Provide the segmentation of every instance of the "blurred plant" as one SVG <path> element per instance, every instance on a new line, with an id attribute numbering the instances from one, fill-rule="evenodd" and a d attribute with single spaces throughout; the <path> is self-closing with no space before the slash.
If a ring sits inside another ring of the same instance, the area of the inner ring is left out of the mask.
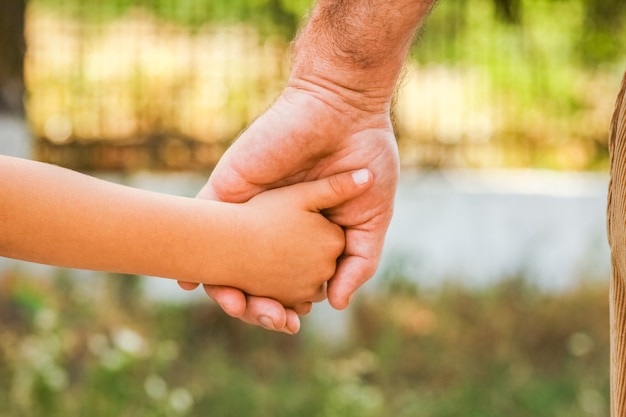
<path id="1" fill-rule="evenodd" d="M 305 331 L 294 337 L 270 333 L 238 322 L 226 316 L 213 304 L 153 304 L 136 291 L 133 308 L 119 301 L 119 285 L 104 285 L 109 280 L 124 280 L 124 276 L 102 276 L 86 284 L 59 273 L 53 280 L 8 274 L 0 278 L 0 414 L 7 417 L 84 415 L 97 416 L 166 416 L 201 415 L 278 417 L 298 415 L 304 417 L 380 417 L 392 415 L 417 417 L 480 416 L 546 417 L 559 416 L 577 417 L 604 416 L 608 411 L 608 299 L 605 286 L 582 287 L 560 294 L 545 293 L 519 278 L 476 291 L 454 285 L 426 291 L 415 288 L 408 277 L 389 277 L 389 289 L 360 295 L 349 312 L 353 318 L 349 338 L 330 347 L 317 334 Z"/>
<path id="2" fill-rule="evenodd" d="M 122 16 L 133 9 L 140 9 L 151 13 L 167 21 L 191 27 L 198 28 L 208 23 L 235 24 L 243 22 L 252 24 L 265 33 L 278 33 L 289 39 L 293 37 L 299 21 L 312 3 L 308 0 L 181 0 L 176 1 L 168 0 L 104 0 L 94 3 L 83 0 L 33 0 L 32 3 L 62 15 L 70 16 L 92 22 L 109 22 Z"/>
<path id="3" fill-rule="evenodd" d="M 40 150 L 38 158 L 79 169 L 90 169 L 89 165 L 107 169 L 211 169 L 233 138 L 272 102 L 282 89 L 288 74 L 289 42 L 310 1 L 273 0 L 222 1 L 108 0 L 94 4 L 81 0 L 35 0 L 30 3 L 27 18 L 28 57 L 26 71 L 28 117 Z M 590 0 L 474 0 L 451 0 L 439 3 L 421 33 L 396 103 L 396 125 L 404 165 L 424 167 L 529 167 L 572 169 L 605 169 L 608 162 L 606 133 L 624 62 L 620 47 L 626 39 L 625 8 L 611 0 L 595 3 Z"/>
<path id="4" fill-rule="evenodd" d="M 485 290 L 470 292 L 458 287 L 445 287 L 433 297 L 396 296 L 383 302 L 378 297 L 363 300 L 356 312 L 356 345 L 371 349 L 381 362 L 380 371 L 374 376 L 376 385 L 385 387 L 387 410 L 391 415 L 440 416 L 464 415 L 469 416 L 600 416 L 608 413 L 608 304 L 605 288 L 579 288 L 564 294 L 545 294 L 521 279 L 511 279 Z"/>
<path id="5" fill-rule="evenodd" d="M 440 3 L 427 23 L 413 54 L 418 65 L 408 71 L 404 88 L 398 96 L 397 123 L 402 155 L 407 165 L 483 167 L 487 166 L 556 168 L 561 169 L 606 169 L 607 128 L 625 63 L 621 46 L 626 40 L 626 7 L 613 5 L 613 0 L 597 2 L 582 0 L 565 1 L 555 0 L 481 0 L 477 1 L 454 0 Z M 612 24 L 599 29 L 601 18 L 595 15 L 611 14 Z"/>

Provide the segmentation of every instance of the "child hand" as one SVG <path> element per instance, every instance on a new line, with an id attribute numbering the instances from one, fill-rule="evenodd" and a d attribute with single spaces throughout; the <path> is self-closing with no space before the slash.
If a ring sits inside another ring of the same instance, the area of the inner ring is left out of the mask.
<path id="1" fill-rule="evenodd" d="M 233 258 L 238 264 L 234 266 L 231 286 L 242 289 L 248 294 L 273 298 L 288 307 L 304 303 L 321 301 L 326 298 L 325 284 L 335 273 L 337 259 L 344 251 L 345 239 L 343 229 L 325 218 L 320 212 L 326 209 L 339 206 L 365 192 L 373 183 L 370 171 L 365 170 L 343 173 L 319 180 L 297 184 L 264 192 L 245 203 L 236 205 L 235 220 L 243 238 L 235 245 Z"/>

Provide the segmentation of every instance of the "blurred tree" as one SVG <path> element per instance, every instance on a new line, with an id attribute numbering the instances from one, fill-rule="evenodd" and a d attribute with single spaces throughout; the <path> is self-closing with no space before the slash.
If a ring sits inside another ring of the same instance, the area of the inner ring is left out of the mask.
<path id="1" fill-rule="evenodd" d="M 22 97 L 23 91 L 23 68 L 25 47 L 24 32 L 24 20 L 26 0 L 1 0 L 0 6 L 0 112 L 23 112 L 23 106 Z"/>
<path id="2" fill-rule="evenodd" d="M 522 11 L 522 5 L 521 0 L 494 0 L 495 11 L 498 18 L 507 23 L 516 24 L 521 23 Z"/>
<path id="3" fill-rule="evenodd" d="M 619 37 L 624 34 L 624 26 L 626 23 L 626 2 L 623 0 L 584 0 L 585 19 L 582 34 L 581 32 L 580 49 L 583 62 L 588 65 L 595 65 L 613 61 L 624 55 L 623 45 L 619 41 Z"/>

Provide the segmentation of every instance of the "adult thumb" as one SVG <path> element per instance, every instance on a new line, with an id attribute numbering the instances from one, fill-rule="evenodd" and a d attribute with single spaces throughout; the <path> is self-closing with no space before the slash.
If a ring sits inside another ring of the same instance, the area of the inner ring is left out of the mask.
<path id="1" fill-rule="evenodd" d="M 312 211 L 320 211 L 337 206 L 358 196 L 364 192 L 371 186 L 373 179 L 371 172 L 367 169 L 362 169 L 355 171 L 342 173 L 334 175 L 312 182 L 300 184 L 305 194 L 305 201 L 308 203 L 307 208 Z"/>

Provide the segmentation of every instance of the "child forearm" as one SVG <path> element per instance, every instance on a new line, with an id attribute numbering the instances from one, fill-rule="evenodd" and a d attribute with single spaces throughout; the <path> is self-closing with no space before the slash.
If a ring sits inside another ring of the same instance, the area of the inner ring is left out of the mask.
<path id="1" fill-rule="evenodd" d="M 212 277 L 224 277 L 219 250 L 230 232 L 224 204 L 149 192 L 107 182 L 55 166 L 19 159 L 0 156 L 0 256 L 66 267 L 189 279 L 196 282 L 211 282 Z"/>
<path id="2" fill-rule="evenodd" d="M 320 214 L 323 209 L 337 206 L 364 192 L 373 183 L 368 170 L 340 174 L 308 183 L 303 183 L 264 192 L 241 204 L 235 204 L 179 197 L 136 189 L 104 181 L 52 165 L 0 156 L 0 256 L 65 267 L 165 277 L 192 282 L 240 288 L 249 294 L 273 297 L 285 305 L 294 305 L 303 301 L 320 300 L 323 295 L 323 284 L 334 274 L 337 257 L 343 252 L 345 242 L 343 230 Z"/>

